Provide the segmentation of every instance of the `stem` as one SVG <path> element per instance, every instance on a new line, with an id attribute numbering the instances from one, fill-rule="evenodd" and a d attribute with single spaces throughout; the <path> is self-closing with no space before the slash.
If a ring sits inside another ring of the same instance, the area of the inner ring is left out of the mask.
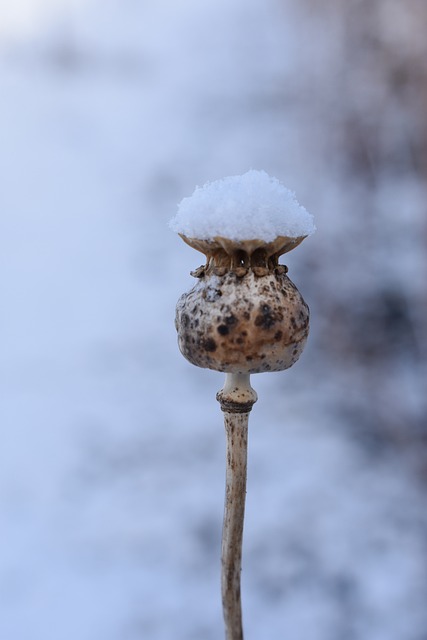
<path id="1" fill-rule="evenodd" d="M 250 387 L 249 375 L 237 374 L 227 374 L 226 381 L 224 388 L 217 396 L 224 414 L 224 420 L 226 435 L 226 486 L 222 541 L 222 596 L 223 610 L 226 632 L 226 640 L 243 640 L 241 601 L 241 588 L 240 584 L 243 530 L 246 492 L 248 419 L 252 407 L 257 398 L 255 391 Z"/>
<path id="2" fill-rule="evenodd" d="M 235 414 L 226 412 L 224 418 L 226 433 L 226 489 L 222 541 L 222 600 L 227 640 L 243 640 L 241 604 L 241 588 L 240 584 L 242 544 L 245 503 L 247 464 L 247 453 L 248 413 Z"/>

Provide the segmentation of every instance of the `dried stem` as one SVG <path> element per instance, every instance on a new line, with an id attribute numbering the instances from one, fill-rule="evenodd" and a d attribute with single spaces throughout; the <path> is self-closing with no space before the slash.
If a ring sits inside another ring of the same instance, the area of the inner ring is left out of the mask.
<path id="1" fill-rule="evenodd" d="M 227 441 L 226 454 L 226 490 L 222 542 L 222 598 L 227 640 L 243 640 L 241 604 L 241 588 L 240 584 L 242 543 L 245 503 L 246 485 L 247 453 L 248 413 L 233 413 L 225 412 L 224 417 Z"/>
<path id="2" fill-rule="evenodd" d="M 249 412 L 257 398 L 256 394 L 249 384 L 249 375 L 233 374 L 227 374 L 226 383 L 223 389 L 217 396 L 224 414 L 224 419 L 226 434 L 226 489 L 222 541 L 222 597 L 224 618 L 226 630 L 226 640 L 243 640 L 241 604 L 241 585 L 240 587 L 242 546 L 246 490 L 247 464 L 247 444 Z"/>

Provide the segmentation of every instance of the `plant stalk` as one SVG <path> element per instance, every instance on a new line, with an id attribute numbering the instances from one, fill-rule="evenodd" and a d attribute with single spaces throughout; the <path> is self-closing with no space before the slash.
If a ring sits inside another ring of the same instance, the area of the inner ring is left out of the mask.
<path id="1" fill-rule="evenodd" d="M 227 374 L 226 383 L 223 390 L 217 394 L 217 398 L 220 402 L 224 415 L 224 420 L 226 435 L 226 485 L 222 541 L 222 598 L 226 635 L 226 640 L 243 640 L 243 635 L 241 601 L 241 569 L 242 547 L 246 491 L 248 423 L 249 415 L 253 405 L 257 398 L 255 391 L 250 387 L 249 375 L 237 374 Z"/>

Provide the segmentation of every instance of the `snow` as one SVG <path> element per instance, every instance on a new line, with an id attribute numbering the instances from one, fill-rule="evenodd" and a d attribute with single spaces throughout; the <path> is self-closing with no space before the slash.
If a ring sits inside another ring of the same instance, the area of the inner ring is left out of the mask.
<path id="1" fill-rule="evenodd" d="M 197 187 L 191 197 L 184 198 L 178 206 L 178 213 L 170 222 L 171 229 L 190 238 L 211 240 L 218 236 L 233 240 L 251 240 L 258 239 L 269 243 L 280 236 L 295 238 L 307 236 L 313 233 L 315 229 L 313 218 L 297 201 L 293 192 L 282 185 L 277 178 L 271 177 L 264 171 L 251 170 L 240 176 L 233 176 L 207 183 L 202 187 Z"/>
<path id="2" fill-rule="evenodd" d="M 220 537 L 225 478 L 223 418 L 214 394 L 224 385 L 222 375 L 190 366 L 179 353 L 173 321 L 177 298 L 195 284 L 190 275 L 198 257 L 166 228 L 177 202 L 196 185 L 223 175 L 242 175 L 250 165 L 285 178 L 320 222 L 316 241 L 290 254 L 288 271 L 312 309 L 311 335 L 301 360 L 289 372 L 250 379 L 259 399 L 250 416 L 248 485 L 242 579 L 245 637 L 320 640 L 422 640 L 427 626 L 425 463 L 412 453 L 425 440 L 425 357 L 411 355 L 425 321 L 424 306 L 416 306 L 418 290 L 425 296 L 424 257 L 425 189 L 414 172 L 378 173 L 365 189 L 337 167 L 341 101 L 347 96 L 355 109 L 364 87 L 349 72 L 347 55 L 341 55 L 330 4 L 317 13 L 304 2 L 236 0 L 134 2 L 94 0 L 46 25 L 34 38 L 18 38 L 0 55 L 0 290 L 1 294 L 0 425 L 0 638 L 7 640 L 210 640 L 223 637 L 220 586 Z M 384 288 L 394 285 L 406 305 L 376 307 Z M 384 157 L 389 158 L 393 131 L 402 136 L 389 104 Z M 383 119 L 385 103 L 371 109 Z M 332 83 L 349 79 L 346 92 Z M 407 160 L 412 163 L 417 146 L 412 145 Z M 369 199 L 372 182 L 381 189 Z M 419 314 L 419 325 L 404 325 Z M 403 323 L 398 335 L 392 322 Z"/>
<path id="3" fill-rule="evenodd" d="M 58 14 L 66 8 L 69 11 L 82 5 L 84 0 L 42 0 L 20 0 L 17 2 L 0 4 L 0 36 L 9 40 L 13 40 L 18 35 L 22 36 L 24 34 L 28 35 L 36 33 L 47 19 L 52 19 L 53 15 Z"/>

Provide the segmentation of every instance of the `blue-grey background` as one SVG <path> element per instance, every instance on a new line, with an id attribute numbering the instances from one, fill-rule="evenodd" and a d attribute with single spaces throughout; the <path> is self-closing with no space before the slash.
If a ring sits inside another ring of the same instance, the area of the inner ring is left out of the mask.
<path id="1" fill-rule="evenodd" d="M 426 397 L 426 331 L 427 7 L 421 0 L 329 0 L 319 3 L 314 0 L 108 0 L 18 1 L 0 8 L 0 386 L 0 638 L 7 640 L 214 640 L 223 636 L 220 596 L 220 535 L 224 486 L 224 433 L 215 393 L 224 383 L 221 374 L 193 368 L 178 353 L 173 319 L 176 299 L 194 283 L 189 273 L 202 259 L 166 227 L 180 200 L 204 182 L 256 168 L 278 177 L 316 217 L 318 232 L 285 258 L 290 274 L 312 309 L 312 334 L 301 360 L 290 372 L 252 376 L 259 400 L 251 415 L 248 488 L 242 581 L 246 638 L 309 640 L 427 640 Z"/>

